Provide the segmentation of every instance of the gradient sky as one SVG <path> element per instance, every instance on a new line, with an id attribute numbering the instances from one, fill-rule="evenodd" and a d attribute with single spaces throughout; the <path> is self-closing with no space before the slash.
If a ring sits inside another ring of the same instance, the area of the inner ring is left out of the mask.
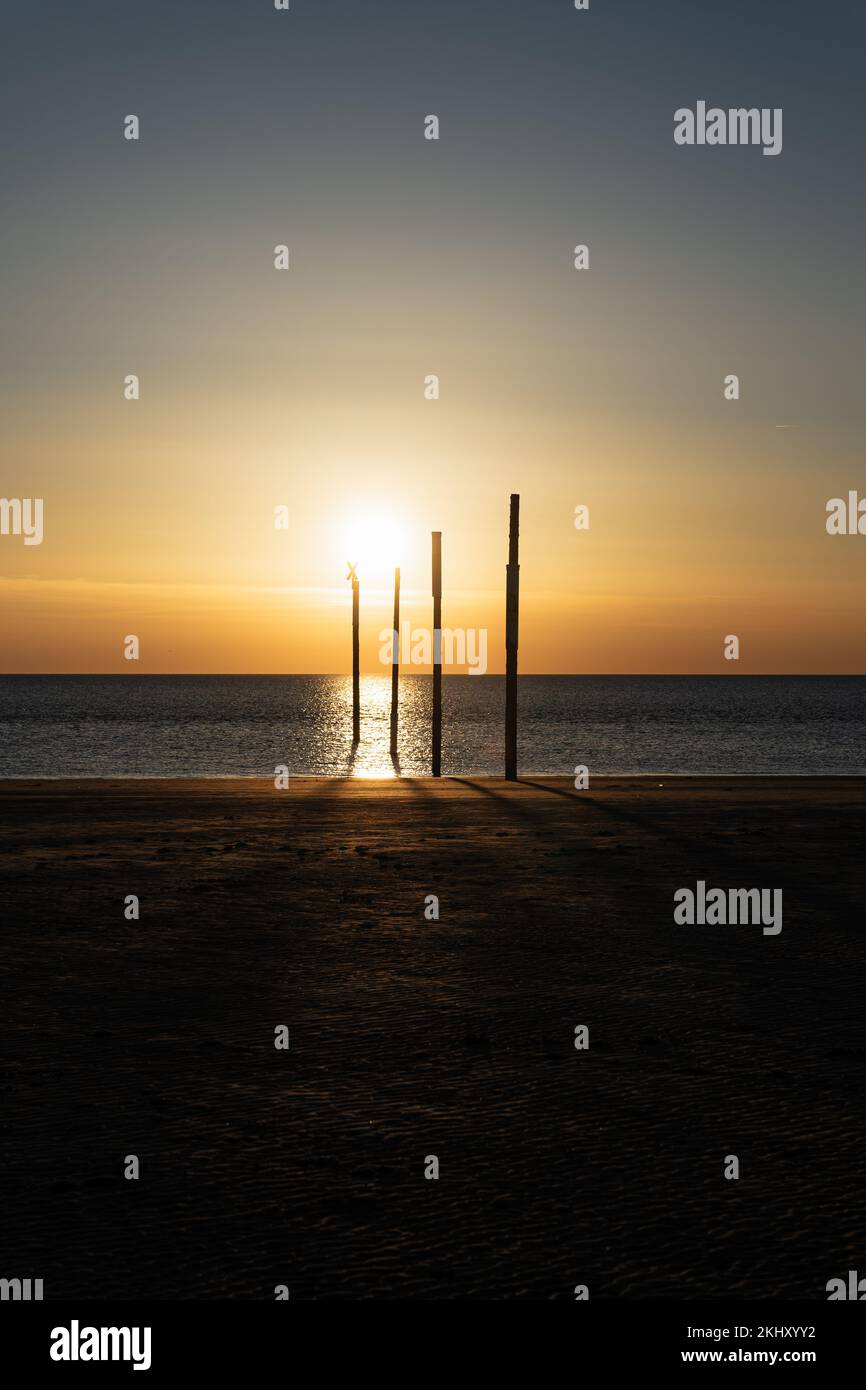
<path id="1" fill-rule="evenodd" d="M 866 538 L 826 535 L 826 500 L 858 488 L 864 495 L 864 128 L 862 70 L 866 17 L 861 2 L 594 0 L 585 14 L 567 0 L 298 0 L 283 14 L 268 0 L 6 0 L 2 22 L 4 308 L 0 496 L 45 498 L 44 544 L 0 536 L 0 670 L 7 672 L 346 672 L 351 662 L 344 528 L 359 517 L 393 513 L 402 521 L 404 614 L 414 625 L 431 624 L 429 530 L 443 531 L 445 625 L 489 629 L 490 671 L 501 670 L 509 492 L 521 493 L 521 669 L 527 672 L 866 672 Z M 673 111 L 696 104 L 784 108 L 784 150 L 774 159 L 755 148 L 677 148 Z M 378 670 L 378 631 L 391 623 L 384 555 L 362 555 L 363 669 Z M 141 662 L 122 660 L 126 633 L 141 637 Z M 291 246 L 291 270 L 273 270 L 274 244 Z M 723 660 L 725 634 L 741 637 L 741 662 Z M 590 271 L 573 270 L 574 244 L 590 245 Z M 142 400 L 123 400 L 123 378 L 140 375 Z M 126 114 L 141 117 L 141 141 L 122 139 Z M 725 374 L 740 375 L 741 400 L 723 400 Z M 441 400 L 423 399 L 426 374 L 441 376 Z M 574 531 L 576 504 L 590 506 L 591 531 Z M 422 138 L 428 112 L 441 119 L 439 143 Z M 289 531 L 273 529 L 275 505 L 289 506 Z"/>

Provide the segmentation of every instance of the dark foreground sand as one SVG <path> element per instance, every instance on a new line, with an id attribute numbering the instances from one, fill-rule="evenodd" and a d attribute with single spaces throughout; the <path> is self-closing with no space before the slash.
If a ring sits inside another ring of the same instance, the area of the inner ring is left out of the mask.
<path id="1" fill-rule="evenodd" d="M 2 922 L 2 1277 L 44 1278 L 46 1297 L 270 1298 L 281 1283 L 297 1298 L 571 1298 L 574 1284 L 588 1283 L 591 1297 L 825 1297 L 826 1280 L 866 1266 L 866 1053 L 864 943 L 866 787 L 863 780 L 617 779 L 574 793 L 569 782 L 294 782 L 287 793 L 253 781 L 0 783 Z M 701 878 L 711 885 L 784 888 L 783 933 L 766 938 L 759 927 L 675 927 L 672 892 Z M 274 1025 L 291 1027 L 291 1051 L 274 1050 Z M 141 1180 L 122 1180 L 126 1154 L 140 1156 Z M 124 920 L 123 898 L 140 895 L 141 921 Z M 740 1156 L 740 1181 L 723 1180 L 725 1155 Z M 575 1025 L 590 1026 L 590 1051 L 574 1051 Z M 440 898 L 441 921 L 424 920 L 424 896 Z M 440 1161 L 440 1180 L 424 1180 L 425 1155 Z"/>

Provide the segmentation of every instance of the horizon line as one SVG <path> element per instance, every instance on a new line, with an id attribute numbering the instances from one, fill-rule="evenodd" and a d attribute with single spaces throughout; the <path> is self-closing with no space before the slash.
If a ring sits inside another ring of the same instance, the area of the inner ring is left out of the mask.
<path id="1" fill-rule="evenodd" d="M 120 679 L 149 678 L 173 679 L 178 678 L 213 679 L 352 679 L 352 672 L 172 672 L 168 671 L 146 672 L 0 672 L 0 679 Z M 721 672 L 694 671 L 688 672 L 520 672 L 517 679 L 692 679 L 697 677 L 715 679 L 866 679 L 866 672 Z M 506 672 L 477 674 L 470 671 L 450 672 L 442 670 L 443 679 L 506 679 Z M 432 679 L 432 672 L 405 671 L 400 667 L 400 679 Z M 360 676 L 376 676 L 391 681 L 390 666 L 387 671 L 361 671 Z"/>

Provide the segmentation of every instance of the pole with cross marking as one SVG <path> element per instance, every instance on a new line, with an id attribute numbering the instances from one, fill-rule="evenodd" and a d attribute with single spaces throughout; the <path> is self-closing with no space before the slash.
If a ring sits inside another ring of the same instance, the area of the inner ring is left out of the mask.
<path id="1" fill-rule="evenodd" d="M 396 758 L 398 746 L 398 698 L 399 676 L 399 639 L 400 617 L 400 570 L 398 566 L 395 571 L 393 629 L 391 703 L 390 734 L 390 755 Z"/>
<path id="2" fill-rule="evenodd" d="M 360 739 L 360 697 L 359 674 L 359 581 L 356 573 L 357 563 L 348 562 L 348 578 L 352 584 L 353 659 L 353 744 L 357 744 Z"/>

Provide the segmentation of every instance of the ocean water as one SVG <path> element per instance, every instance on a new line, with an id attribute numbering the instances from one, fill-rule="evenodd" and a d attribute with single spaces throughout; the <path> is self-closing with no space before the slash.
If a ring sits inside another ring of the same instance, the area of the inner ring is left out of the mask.
<path id="1" fill-rule="evenodd" d="M 431 677 L 409 676 L 401 679 L 399 753 L 396 766 L 389 754 L 390 676 L 361 677 L 361 742 L 353 750 L 351 736 L 351 679 L 325 676 L 240 677 L 0 677 L 0 777 L 269 776 L 283 763 L 293 775 L 378 776 L 430 774 Z M 519 685 L 519 767 L 522 774 L 568 774 L 581 762 L 593 773 L 850 774 L 866 772 L 866 677 L 525 677 Z M 443 773 L 501 775 L 503 768 L 504 677 L 445 676 L 443 680 Z"/>

